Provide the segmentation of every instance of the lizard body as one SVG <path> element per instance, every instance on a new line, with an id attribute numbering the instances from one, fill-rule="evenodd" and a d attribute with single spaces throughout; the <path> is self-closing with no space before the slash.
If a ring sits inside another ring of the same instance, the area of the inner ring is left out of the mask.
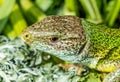
<path id="1" fill-rule="evenodd" d="M 110 72 L 120 67 L 120 29 L 112 28 L 110 28 L 106 26 L 103 24 L 98 24 L 100 25 L 94 24 L 89 22 L 84 19 L 80 19 L 79 17 L 71 16 L 49 16 L 37 23 L 32 25 L 25 30 L 23 31 L 22 36 L 25 41 L 29 44 L 33 45 L 38 49 L 42 51 L 53 55 L 65 61 L 71 62 L 74 63 L 82 64 L 94 69 L 104 72 Z"/>

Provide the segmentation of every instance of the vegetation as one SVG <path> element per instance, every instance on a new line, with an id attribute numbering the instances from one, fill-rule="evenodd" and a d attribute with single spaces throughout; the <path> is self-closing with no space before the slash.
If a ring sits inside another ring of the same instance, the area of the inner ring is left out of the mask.
<path id="1" fill-rule="evenodd" d="M 20 38 L 16 38 L 12 40 L 9 39 L 3 36 L 0 36 L 0 82 L 64 82 L 62 81 L 67 82 L 101 82 L 100 79 L 100 75 L 95 72 L 92 71 L 83 75 L 78 75 L 78 70 L 76 69 L 70 68 L 67 70 L 65 70 L 57 64 L 58 60 L 56 61 L 49 55 L 36 50 L 33 48 L 31 48 L 23 42 Z"/>
<path id="2" fill-rule="evenodd" d="M 48 15 L 73 15 L 78 16 L 82 18 L 85 18 L 94 23 L 104 23 L 110 26 L 111 27 L 117 24 L 118 23 L 119 25 L 119 20 L 120 20 L 119 16 L 120 4 L 120 0 L 56 0 L 35 0 L 0 0 L 0 34 L 3 34 L 10 38 L 13 38 L 20 35 L 22 30 L 26 28 L 28 26 L 34 23 L 39 21 Z"/>

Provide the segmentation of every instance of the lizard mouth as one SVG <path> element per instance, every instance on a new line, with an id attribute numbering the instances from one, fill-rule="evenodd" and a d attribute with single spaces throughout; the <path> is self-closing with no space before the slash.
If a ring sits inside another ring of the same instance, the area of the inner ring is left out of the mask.
<path id="1" fill-rule="evenodd" d="M 84 59 L 87 55 L 89 50 L 90 44 L 89 40 L 88 42 L 87 40 L 81 47 L 79 51 L 79 52 L 70 51 L 66 50 L 57 50 L 51 46 L 49 46 L 43 43 L 39 43 L 39 42 L 36 44 L 37 43 L 30 45 L 33 46 L 33 48 L 34 48 L 41 51 L 49 54 L 61 59 L 65 61 L 74 63 L 78 63 Z"/>

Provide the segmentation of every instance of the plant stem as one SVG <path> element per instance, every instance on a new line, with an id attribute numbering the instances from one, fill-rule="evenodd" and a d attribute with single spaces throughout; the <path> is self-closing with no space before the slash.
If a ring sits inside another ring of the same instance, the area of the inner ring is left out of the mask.
<path id="1" fill-rule="evenodd" d="M 114 5 L 111 10 L 110 13 L 109 12 L 106 18 L 106 22 L 107 22 L 109 26 L 113 26 L 116 19 L 119 13 L 120 7 L 120 0 L 115 0 Z"/>
<path id="2" fill-rule="evenodd" d="M 87 17 L 88 20 L 89 18 L 91 22 L 98 23 L 102 22 L 102 18 L 99 11 L 96 0 L 79 0 L 81 3 L 86 13 Z"/>

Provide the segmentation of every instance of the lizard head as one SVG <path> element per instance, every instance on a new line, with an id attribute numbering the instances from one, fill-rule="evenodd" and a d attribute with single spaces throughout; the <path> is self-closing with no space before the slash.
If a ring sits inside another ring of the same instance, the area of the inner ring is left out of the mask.
<path id="1" fill-rule="evenodd" d="M 39 22 L 28 27 L 28 28 L 24 30 L 22 34 L 22 38 L 23 38 L 25 42 L 33 46 L 34 44 L 34 48 L 36 48 L 42 51 L 47 53 L 52 54 L 55 56 L 67 61 L 74 61 L 77 56 L 75 55 L 78 54 L 83 47 L 86 42 L 86 35 L 85 31 L 82 26 L 80 18 L 73 16 L 48 16 Z"/>

